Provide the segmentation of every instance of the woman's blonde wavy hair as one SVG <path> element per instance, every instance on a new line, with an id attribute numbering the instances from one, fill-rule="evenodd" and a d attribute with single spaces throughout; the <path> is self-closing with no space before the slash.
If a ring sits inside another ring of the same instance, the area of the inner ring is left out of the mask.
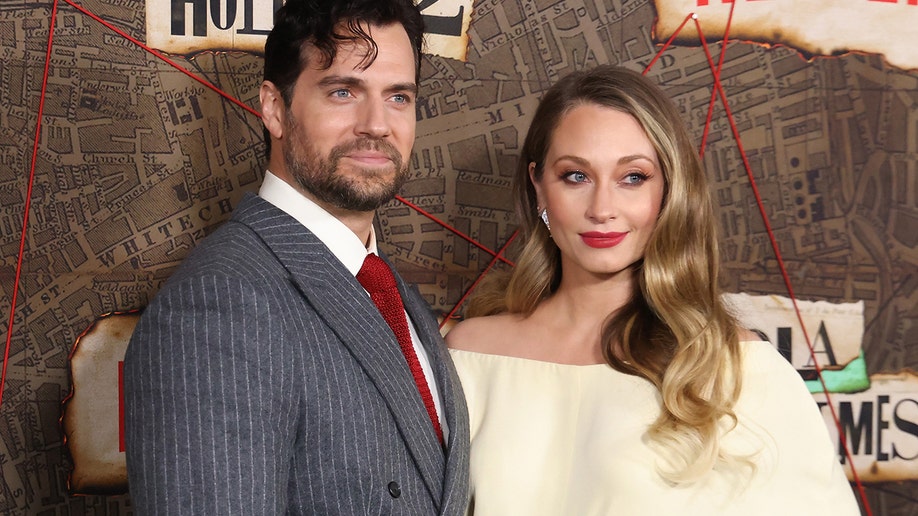
<path id="1" fill-rule="evenodd" d="M 528 175 L 529 163 L 536 163 L 534 178 L 540 180 L 551 137 L 563 116 L 577 105 L 592 104 L 612 108 L 635 117 L 654 146 L 665 181 L 662 208 L 641 262 L 635 265 L 634 289 L 630 303 L 610 314 L 602 331 L 603 358 L 616 370 L 648 379 L 660 390 L 663 409 L 646 436 L 661 458 L 657 468 L 663 478 L 675 484 L 691 483 L 716 467 L 740 468 L 751 465 L 747 458 L 730 456 L 719 447 L 719 436 L 737 423 L 733 409 L 741 388 L 738 324 L 722 303 L 718 284 L 719 256 L 714 215 L 706 178 L 693 143 L 676 107 L 658 87 L 638 73 L 615 66 L 601 66 L 568 75 L 549 89 L 540 102 L 528 132 L 515 175 L 514 194 L 524 244 L 511 275 L 492 278 L 471 302 L 465 316 L 470 317 L 507 312 L 530 315 L 541 301 L 556 291 L 561 279 L 560 251 L 538 217 L 536 194 Z"/>

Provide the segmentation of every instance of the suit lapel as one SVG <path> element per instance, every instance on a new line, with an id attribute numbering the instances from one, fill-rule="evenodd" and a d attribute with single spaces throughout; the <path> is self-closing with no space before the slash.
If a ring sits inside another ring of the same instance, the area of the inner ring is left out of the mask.
<path id="1" fill-rule="evenodd" d="M 291 275 L 291 279 L 315 311 L 334 332 L 373 382 L 387 405 L 433 499 L 439 504 L 442 495 L 445 460 L 442 449 L 431 426 L 428 414 L 415 385 L 414 380 L 395 337 L 369 297 L 351 273 L 336 259 L 322 242 L 292 217 L 258 197 L 247 196 L 237 209 L 234 219 L 249 226 L 259 234 Z"/>
<path id="2" fill-rule="evenodd" d="M 447 461 L 443 486 L 444 498 L 441 503 L 441 514 L 450 514 L 463 512 L 468 502 L 469 434 L 469 424 L 465 399 L 457 373 L 440 336 L 439 329 L 430 313 L 430 309 L 414 286 L 408 286 L 399 277 L 398 282 L 406 308 L 414 323 L 432 364 L 440 394 L 443 411 L 449 430 L 449 437 L 446 446 L 446 455 Z"/>

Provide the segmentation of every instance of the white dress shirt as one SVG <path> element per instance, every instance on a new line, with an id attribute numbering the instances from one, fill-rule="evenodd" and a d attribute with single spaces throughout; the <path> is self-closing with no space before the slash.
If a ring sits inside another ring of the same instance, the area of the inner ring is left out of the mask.
<path id="1" fill-rule="evenodd" d="M 367 254 L 378 254 L 374 227 L 371 226 L 369 240 L 366 246 L 360 240 L 357 235 L 338 219 L 311 200 L 303 195 L 290 185 L 267 170 L 264 180 L 259 190 L 258 195 L 297 220 L 321 240 L 331 252 L 355 277 L 361 268 Z M 406 311 L 412 343 L 428 384 L 445 439 L 448 437 L 446 423 L 442 415 L 442 406 L 438 390 L 427 353 L 421 344 L 414 325 Z"/>

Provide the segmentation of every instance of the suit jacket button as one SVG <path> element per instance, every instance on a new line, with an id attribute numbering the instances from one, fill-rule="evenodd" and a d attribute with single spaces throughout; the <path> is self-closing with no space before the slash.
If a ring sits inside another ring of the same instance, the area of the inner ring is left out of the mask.
<path id="1" fill-rule="evenodd" d="M 388 490 L 390 494 L 393 498 L 399 498 L 401 494 L 401 490 L 399 484 L 393 481 L 388 484 Z"/>

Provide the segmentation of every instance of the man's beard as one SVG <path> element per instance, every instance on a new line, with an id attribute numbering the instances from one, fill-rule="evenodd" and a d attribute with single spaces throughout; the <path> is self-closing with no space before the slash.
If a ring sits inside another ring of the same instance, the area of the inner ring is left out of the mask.
<path id="1" fill-rule="evenodd" d="M 395 147 L 388 141 L 363 137 L 334 147 L 325 158 L 320 155 L 304 135 L 301 124 L 288 113 L 288 123 L 286 128 L 287 140 L 283 153 L 287 169 L 300 186 L 319 201 L 343 210 L 362 212 L 374 211 L 392 199 L 408 178 L 408 165 L 402 163 L 402 157 Z M 395 169 L 394 176 L 388 177 L 391 171 L 375 168 L 356 168 L 354 176 L 348 177 L 339 171 L 341 158 L 356 150 L 371 150 L 383 152 L 391 161 Z"/>

